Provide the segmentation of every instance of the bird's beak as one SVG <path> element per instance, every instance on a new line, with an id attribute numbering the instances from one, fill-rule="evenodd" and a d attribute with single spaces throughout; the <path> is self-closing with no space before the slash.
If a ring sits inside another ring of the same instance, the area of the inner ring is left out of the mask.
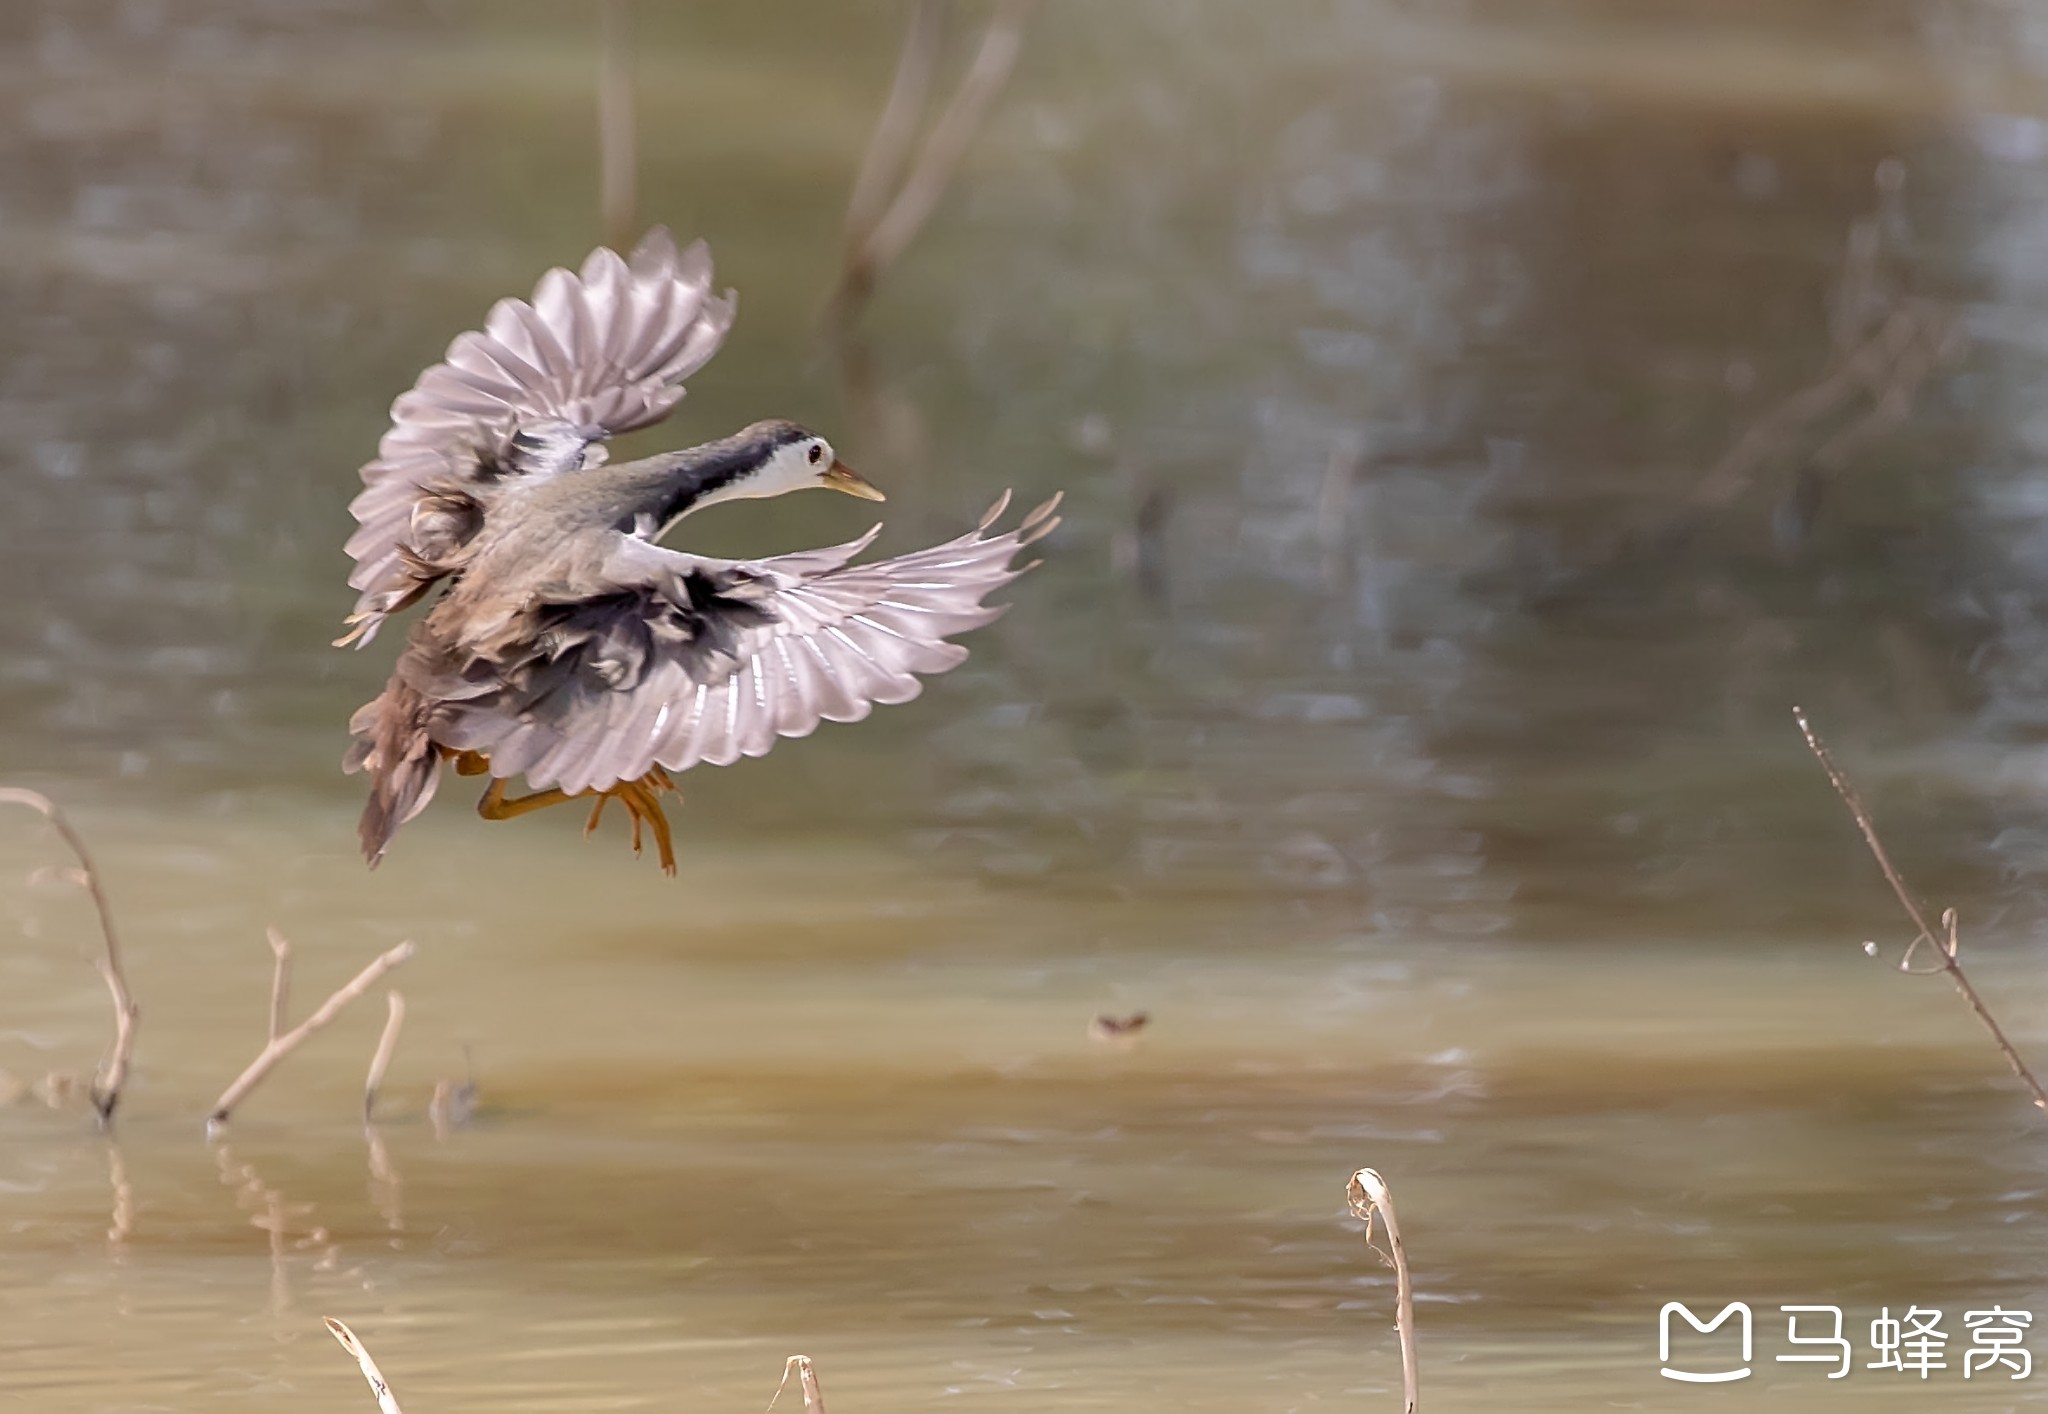
<path id="1" fill-rule="evenodd" d="M 860 498 L 878 502 L 886 500 L 885 494 L 859 474 L 843 463 L 835 459 L 831 465 L 823 474 L 821 479 L 824 486 Z"/>

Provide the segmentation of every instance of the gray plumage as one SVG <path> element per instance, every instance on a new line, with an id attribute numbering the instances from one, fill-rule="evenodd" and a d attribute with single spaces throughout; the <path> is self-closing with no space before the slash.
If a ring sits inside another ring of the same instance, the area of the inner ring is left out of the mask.
<path id="1" fill-rule="evenodd" d="M 754 473 L 791 446 L 819 462 L 822 439 L 787 421 L 761 422 L 718 442 L 620 465 L 603 465 L 603 438 L 657 421 L 682 398 L 681 381 L 717 349 L 733 304 L 709 296 L 710 264 L 701 244 L 679 254 L 665 231 L 655 231 L 627 261 L 600 249 L 576 276 L 558 268 L 542 279 L 532 302 L 501 300 L 482 333 L 464 334 L 393 408 L 393 423 L 352 507 L 361 526 L 348 543 L 360 596 L 347 641 L 367 642 L 385 618 L 442 584 L 447 589 L 414 629 L 385 691 L 354 715 L 348 770 L 369 769 L 373 788 L 360 833 L 374 864 L 397 829 L 431 800 L 443 761 L 474 752 L 498 781 L 523 774 L 538 792 L 600 793 L 703 763 L 722 765 L 767 752 L 778 738 L 808 735 L 821 720 L 858 721 L 877 703 L 906 702 L 920 691 L 918 676 L 947 670 L 967 655 L 948 639 L 999 615 L 983 597 L 1018 574 L 1016 553 L 1057 524 L 1049 501 L 1009 532 L 993 533 L 1007 494 L 972 532 L 933 548 L 860 566 L 851 562 L 879 531 L 830 548 L 749 561 L 717 560 L 661 548 L 651 538 L 697 501 Z M 840 488 L 878 495 L 834 461 Z"/>

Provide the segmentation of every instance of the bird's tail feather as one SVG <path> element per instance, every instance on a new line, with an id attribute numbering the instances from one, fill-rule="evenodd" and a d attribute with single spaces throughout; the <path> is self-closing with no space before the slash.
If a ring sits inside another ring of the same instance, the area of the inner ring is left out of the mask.
<path id="1" fill-rule="evenodd" d="M 350 725 L 354 740 L 344 764 L 346 771 L 368 770 L 371 775 L 371 791 L 359 824 L 359 836 L 366 861 L 375 868 L 398 829 L 430 803 L 437 787 L 444 753 L 428 732 L 429 703 L 421 693 L 395 674 L 381 694 L 357 712 Z"/>

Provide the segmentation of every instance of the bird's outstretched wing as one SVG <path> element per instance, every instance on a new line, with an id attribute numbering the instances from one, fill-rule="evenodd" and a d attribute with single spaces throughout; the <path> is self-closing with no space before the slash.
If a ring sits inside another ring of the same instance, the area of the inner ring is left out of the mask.
<path id="1" fill-rule="evenodd" d="M 667 229 L 655 228 L 626 260 L 605 247 L 592 252 L 578 273 L 552 268 L 537 284 L 532 300 L 502 299 L 490 311 L 483 330 L 463 333 L 392 407 L 392 422 L 375 459 L 360 469 L 365 488 L 350 505 L 359 526 L 345 546 L 356 563 L 348 582 L 360 592 L 347 641 L 367 642 L 385 616 L 409 605 L 450 568 L 482 524 L 491 486 L 513 477 L 547 477 L 599 463 L 604 439 L 663 419 L 683 396 L 682 382 L 715 353 L 734 315 L 732 299 L 711 295 L 712 262 L 702 242 L 679 251 Z"/>
<path id="2" fill-rule="evenodd" d="M 747 562 L 707 560 L 623 537 L 609 569 L 621 583 L 618 593 L 549 608 L 516 662 L 466 666 L 461 681 L 438 682 L 429 689 L 444 697 L 433 734 L 445 747 L 485 752 L 496 777 L 524 774 L 536 789 L 555 787 L 572 794 L 639 779 L 657 765 L 676 771 L 766 754 L 778 738 L 805 736 L 822 720 L 858 721 L 877 703 L 907 702 L 922 690 L 918 676 L 951 669 L 968 654 L 947 638 L 990 621 L 1004 610 L 981 599 L 1027 569 L 1011 564 L 1018 551 L 1054 528 L 1057 497 L 1034 510 L 1012 531 L 988 534 L 1009 500 L 1006 494 L 973 532 L 927 550 L 861 565 L 849 563 L 876 533 L 832 548 Z"/>

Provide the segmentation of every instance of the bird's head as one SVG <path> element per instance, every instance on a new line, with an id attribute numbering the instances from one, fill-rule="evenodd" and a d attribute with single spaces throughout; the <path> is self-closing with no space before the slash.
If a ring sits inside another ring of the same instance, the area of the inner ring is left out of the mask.
<path id="1" fill-rule="evenodd" d="M 818 486 L 877 502 L 886 499 L 881 491 L 839 460 L 828 440 L 791 421 L 775 420 L 755 423 L 738 435 L 745 450 L 740 468 L 723 492 L 726 498 L 767 497 Z"/>

